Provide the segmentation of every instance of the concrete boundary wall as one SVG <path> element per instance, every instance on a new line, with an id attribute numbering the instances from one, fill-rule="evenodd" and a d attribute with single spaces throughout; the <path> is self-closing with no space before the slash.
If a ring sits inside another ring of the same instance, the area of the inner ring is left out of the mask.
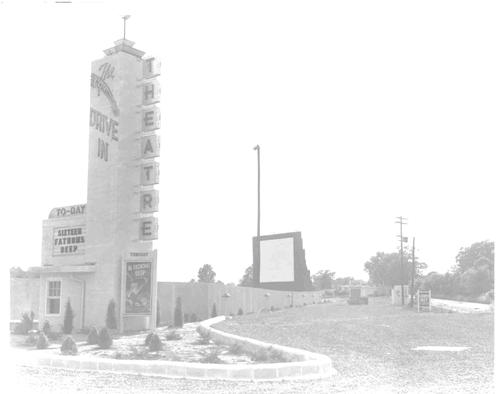
<path id="1" fill-rule="evenodd" d="M 147 375 L 171 378 L 181 378 L 207 380 L 251 381 L 266 381 L 306 379 L 318 379 L 330 376 L 336 372 L 332 367 L 330 358 L 326 356 L 301 350 L 266 343 L 225 333 L 209 326 L 222 321 L 225 318 L 221 316 L 202 322 L 203 330 L 208 330 L 215 341 L 229 341 L 236 343 L 249 344 L 258 348 L 267 348 L 271 346 L 292 358 L 302 360 L 291 362 L 260 364 L 211 364 L 150 360 L 117 360 L 85 356 L 68 356 L 49 354 L 45 351 L 28 352 L 21 350 L 14 351 L 12 357 L 18 365 L 53 367 L 68 369 L 75 369 Z"/>
<path id="2" fill-rule="evenodd" d="M 158 282 L 158 297 L 160 309 L 160 325 L 172 324 L 175 306 L 176 298 L 180 297 L 182 301 L 183 313 L 191 320 L 191 316 L 195 314 L 198 321 L 212 317 L 212 311 L 214 304 L 218 315 L 232 315 L 256 313 L 262 310 L 282 309 L 307 305 L 321 302 L 321 291 L 285 291 L 248 287 L 244 287 L 220 283 L 209 283 L 191 282 L 187 283 L 177 282 Z"/>

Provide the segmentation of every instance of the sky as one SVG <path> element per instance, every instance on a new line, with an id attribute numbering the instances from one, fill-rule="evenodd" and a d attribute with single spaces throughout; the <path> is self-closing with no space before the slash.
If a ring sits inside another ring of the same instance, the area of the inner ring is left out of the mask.
<path id="1" fill-rule="evenodd" d="M 122 16 L 130 13 L 126 35 L 139 49 L 162 60 L 161 134 L 159 237 L 157 243 L 159 281 L 190 281 L 204 263 L 212 264 L 219 280 L 237 283 L 252 260 L 252 237 L 256 235 L 257 158 L 253 146 L 261 145 L 261 234 L 301 231 L 309 270 L 331 269 L 336 275 L 368 279 L 363 264 L 378 251 L 398 252 L 396 216 L 409 218 L 403 235 L 415 238 L 417 254 L 430 271 L 446 272 L 451 267 L 460 248 L 482 240 L 494 240 L 498 220 L 497 151 L 500 64 L 498 53 L 499 24 L 491 2 L 437 1 L 406 2 L 272 1 L 213 1 L 139 2 L 76 2 L 72 4 L 36 3 L 28 9 L 7 1 L 0 2 L 0 33 L 2 38 L 1 94 L 3 115 L 2 172 L 5 183 L 2 238 L 4 262 L 24 268 L 41 265 L 42 223 L 53 207 L 85 203 L 87 191 L 88 125 L 90 63 L 122 36 Z"/>

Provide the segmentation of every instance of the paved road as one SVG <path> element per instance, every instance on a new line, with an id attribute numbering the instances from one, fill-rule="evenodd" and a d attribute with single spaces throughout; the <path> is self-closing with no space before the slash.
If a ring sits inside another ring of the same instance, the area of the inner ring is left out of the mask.
<path id="1" fill-rule="evenodd" d="M 433 299 L 431 300 L 431 304 L 433 307 L 437 307 L 448 310 L 461 313 L 483 313 L 492 312 L 492 306 L 487 304 L 474 303 L 449 300 L 441 299 Z"/>

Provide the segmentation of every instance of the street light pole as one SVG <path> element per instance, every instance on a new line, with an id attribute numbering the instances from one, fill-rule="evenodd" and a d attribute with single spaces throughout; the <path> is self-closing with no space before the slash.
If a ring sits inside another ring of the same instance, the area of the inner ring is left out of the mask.
<path id="1" fill-rule="evenodd" d="M 257 232 L 257 237 L 259 240 L 260 236 L 260 147 L 261 146 L 257 145 L 253 149 L 257 151 L 257 164 L 258 172 L 257 203 Z"/>

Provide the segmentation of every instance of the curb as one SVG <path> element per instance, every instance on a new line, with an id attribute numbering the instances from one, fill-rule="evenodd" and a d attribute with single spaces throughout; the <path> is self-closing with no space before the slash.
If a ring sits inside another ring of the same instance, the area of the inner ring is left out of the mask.
<path id="1" fill-rule="evenodd" d="M 170 378 L 180 378 L 202 380 L 253 381 L 267 381 L 309 379 L 318 379 L 328 377 L 336 373 L 332 366 L 330 357 L 297 349 L 262 342 L 252 339 L 229 334 L 209 327 L 224 320 L 224 315 L 200 323 L 200 330 L 207 330 L 213 342 L 230 345 L 237 343 L 249 351 L 254 352 L 259 349 L 267 349 L 271 348 L 279 352 L 286 358 L 298 361 L 262 364 L 212 364 L 154 360 L 116 360 L 93 357 L 54 355 L 32 354 L 33 358 L 26 360 L 26 353 L 20 354 L 16 363 L 23 366 L 48 367 L 54 367 L 66 369 L 76 369 L 88 371 L 96 371 L 137 374 Z"/>

